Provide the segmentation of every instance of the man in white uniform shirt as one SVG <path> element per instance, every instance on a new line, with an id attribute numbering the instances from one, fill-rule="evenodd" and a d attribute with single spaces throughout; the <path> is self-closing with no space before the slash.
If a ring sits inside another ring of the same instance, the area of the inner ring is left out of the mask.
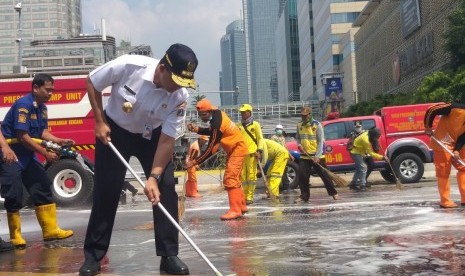
<path id="1" fill-rule="evenodd" d="M 132 155 L 139 159 L 147 179 L 145 190 L 148 200 L 152 202 L 155 236 L 156 254 L 161 257 L 160 272 L 177 275 L 189 275 L 188 267 L 178 258 L 178 231 L 155 204 L 161 202 L 174 219 L 178 220 L 177 194 L 175 190 L 174 167 L 171 160 L 174 149 L 176 130 L 181 128 L 185 115 L 186 102 L 189 96 L 186 87 L 195 88 L 194 72 L 198 63 L 195 53 L 187 45 L 175 44 L 170 46 L 163 58 L 159 61 L 150 57 L 133 55 L 124 55 L 99 67 L 89 74 L 87 87 L 90 101 L 95 118 L 96 149 L 95 154 L 95 183 L 93 195 L 93 205 L 88 225 L 84 247 L 85 261 L 79 271 L 80 275 L 95 275 L 100 273 L 100 262 L 108 250 L 120 195 L 126 172 L 126 168 L 107 144 L 110 140 L 127 161 Z M 101 91 L 108 86 L 112 86 L 109 101 L 104 111 Z"/>

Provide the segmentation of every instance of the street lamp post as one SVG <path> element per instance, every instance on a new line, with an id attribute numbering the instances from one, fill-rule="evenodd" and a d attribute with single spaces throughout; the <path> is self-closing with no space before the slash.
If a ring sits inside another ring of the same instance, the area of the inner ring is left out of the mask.
<path id="1" fill-rule="evenodd" d="M 22 26 L 21 15 L 22 5 L 20 0 L 17 3 L 14 8 L 16 12 L 18 12 L 19 17 L 18 26 L 18 36 L 16 40 L 16 41 L 18 44 L 18 64 L 20 67 L 21 69 L 22 63 Z"/>

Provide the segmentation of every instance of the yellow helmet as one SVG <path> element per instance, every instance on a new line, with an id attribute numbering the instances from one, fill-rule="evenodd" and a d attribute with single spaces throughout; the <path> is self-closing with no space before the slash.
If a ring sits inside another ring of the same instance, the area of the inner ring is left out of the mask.
<path id="1" fill-rule="evenodd" d="M 247 104 L 242 104 L 239 110 L 241 112 L 248 111 L 252 112 L 253 109 L 251 105 Z"/>

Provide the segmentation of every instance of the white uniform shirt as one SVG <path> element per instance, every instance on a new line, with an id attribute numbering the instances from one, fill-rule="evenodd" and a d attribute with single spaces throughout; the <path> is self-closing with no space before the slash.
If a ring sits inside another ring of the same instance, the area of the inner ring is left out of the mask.
<path id="1" fill-rule="evenodd" d="M 187 89 L 183 88 L 171 93 L 161 88 L 157 88 L 153 81 L 155 70 L 159 60 L 144 56 L 132 55 L 124 55 L 109 62 L 94 70 L 90 74 L 90 78 L 96 90 L 101 91 L 108 86 L 112 86 L 111 93 L 108 103 L 105 109 L 108 116 L 119 126 L 132 133 L 141 133 L 145 137 L 148 131 L 151 138 L 151 131 L 161 125 L 163 133 L 172 137 L 176 138 L 176 130 L 180 131 L 185 118 L 186 103 L 189 95 Z M 122 107 L 125 101 L 132 103 L 134 109 L 128 113 L 123 111 Z"/>

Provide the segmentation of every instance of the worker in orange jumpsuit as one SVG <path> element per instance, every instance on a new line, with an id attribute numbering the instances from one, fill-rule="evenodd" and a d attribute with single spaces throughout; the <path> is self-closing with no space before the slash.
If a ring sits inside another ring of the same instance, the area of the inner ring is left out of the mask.
<path id="1" fill-rule="evenodd" d="M 199 157 L 186 163 L 187 168 L 200 164 L 209 158 L 212 154 L 216 153 L 221 145 L 227 156 L 226 167 L 224 175 L 224 186 L 228 193 L 230 210 L 219 218 L 223 220 L 229 220 L 242 217 L 244 213 L 248 211 L 245 202 L 245 197 L 242 189 L 240 176 L 244 159 L 248 152 L 247 148 L 241 133 L 235 124 L 230 119 L 225 112 L 219 110 L 206 99 L 201 99 L 196 106 L 200 119 L 204 122 L 210 122 L 210 127 L 199 127 L 192 123 L 187 124 L 188 130 L 203 135 L 208 135 L 210 139 L 208 146 L 205 152 L 201 153 Z"/>
<path id="2" fill-rule="evenodd" d="M 456 203 L 450 199 L 450 183 L 449 178 L 452 164 L 457 170 L 457 180 L 459 189 L 461 196 L 461 205 L 465 207 L 465 166 L 459 164 L 456 160 L 461 159 L 465 159 L 465 105 L 456 103 L 452 104 L 446 103 L 442 103 L 431 106 L 426 112 L 424 119 L 425 132 L 438 140 L 453 153 L 453 157 L 435 141 L 432 139 L 429 146 L 433 149 L 436 174 L 438 181 L 438 189 L 440 197 L 440 207 L 445 208 L 453 208 L 458 207 Z M 441 115 L 436 129 L 433 134 L 432 128 L 435 116 Z"/>
<path id="3" fill-rule="evenodd" d="M 197 182 L 197 175 L 196 177 L 197 166 L 192 166 L 187 169 L 187 180 L 185 186 L 186 191 L 185 192 L 185 197 L 198 197 L 202 196 L 198 193 Z M 200 135 L 198 139 L 191 144 L 186 158 L 186 163 L 197 158 L 208 142 L 209 137 L 204 135 Z"/>
<path id="4" fill-rule="evenodd" d="M 252 115 L 252 106 L 248 104 L 243 104 L 239 110 L 241 114 L 241 122 L 237 123 L 237 125 L 241 132 L 248 149 L 248 154 L 245 159 L 241 174 L 241 179 L 246 199 L 246 204 L 253 204 L 254 196 L 257 180 L 257 168 L 258 162 L 261 158 L 261 154 L 263 150 L 263 136 L 260 124 L 256 121 L 254 119 Z"/>

